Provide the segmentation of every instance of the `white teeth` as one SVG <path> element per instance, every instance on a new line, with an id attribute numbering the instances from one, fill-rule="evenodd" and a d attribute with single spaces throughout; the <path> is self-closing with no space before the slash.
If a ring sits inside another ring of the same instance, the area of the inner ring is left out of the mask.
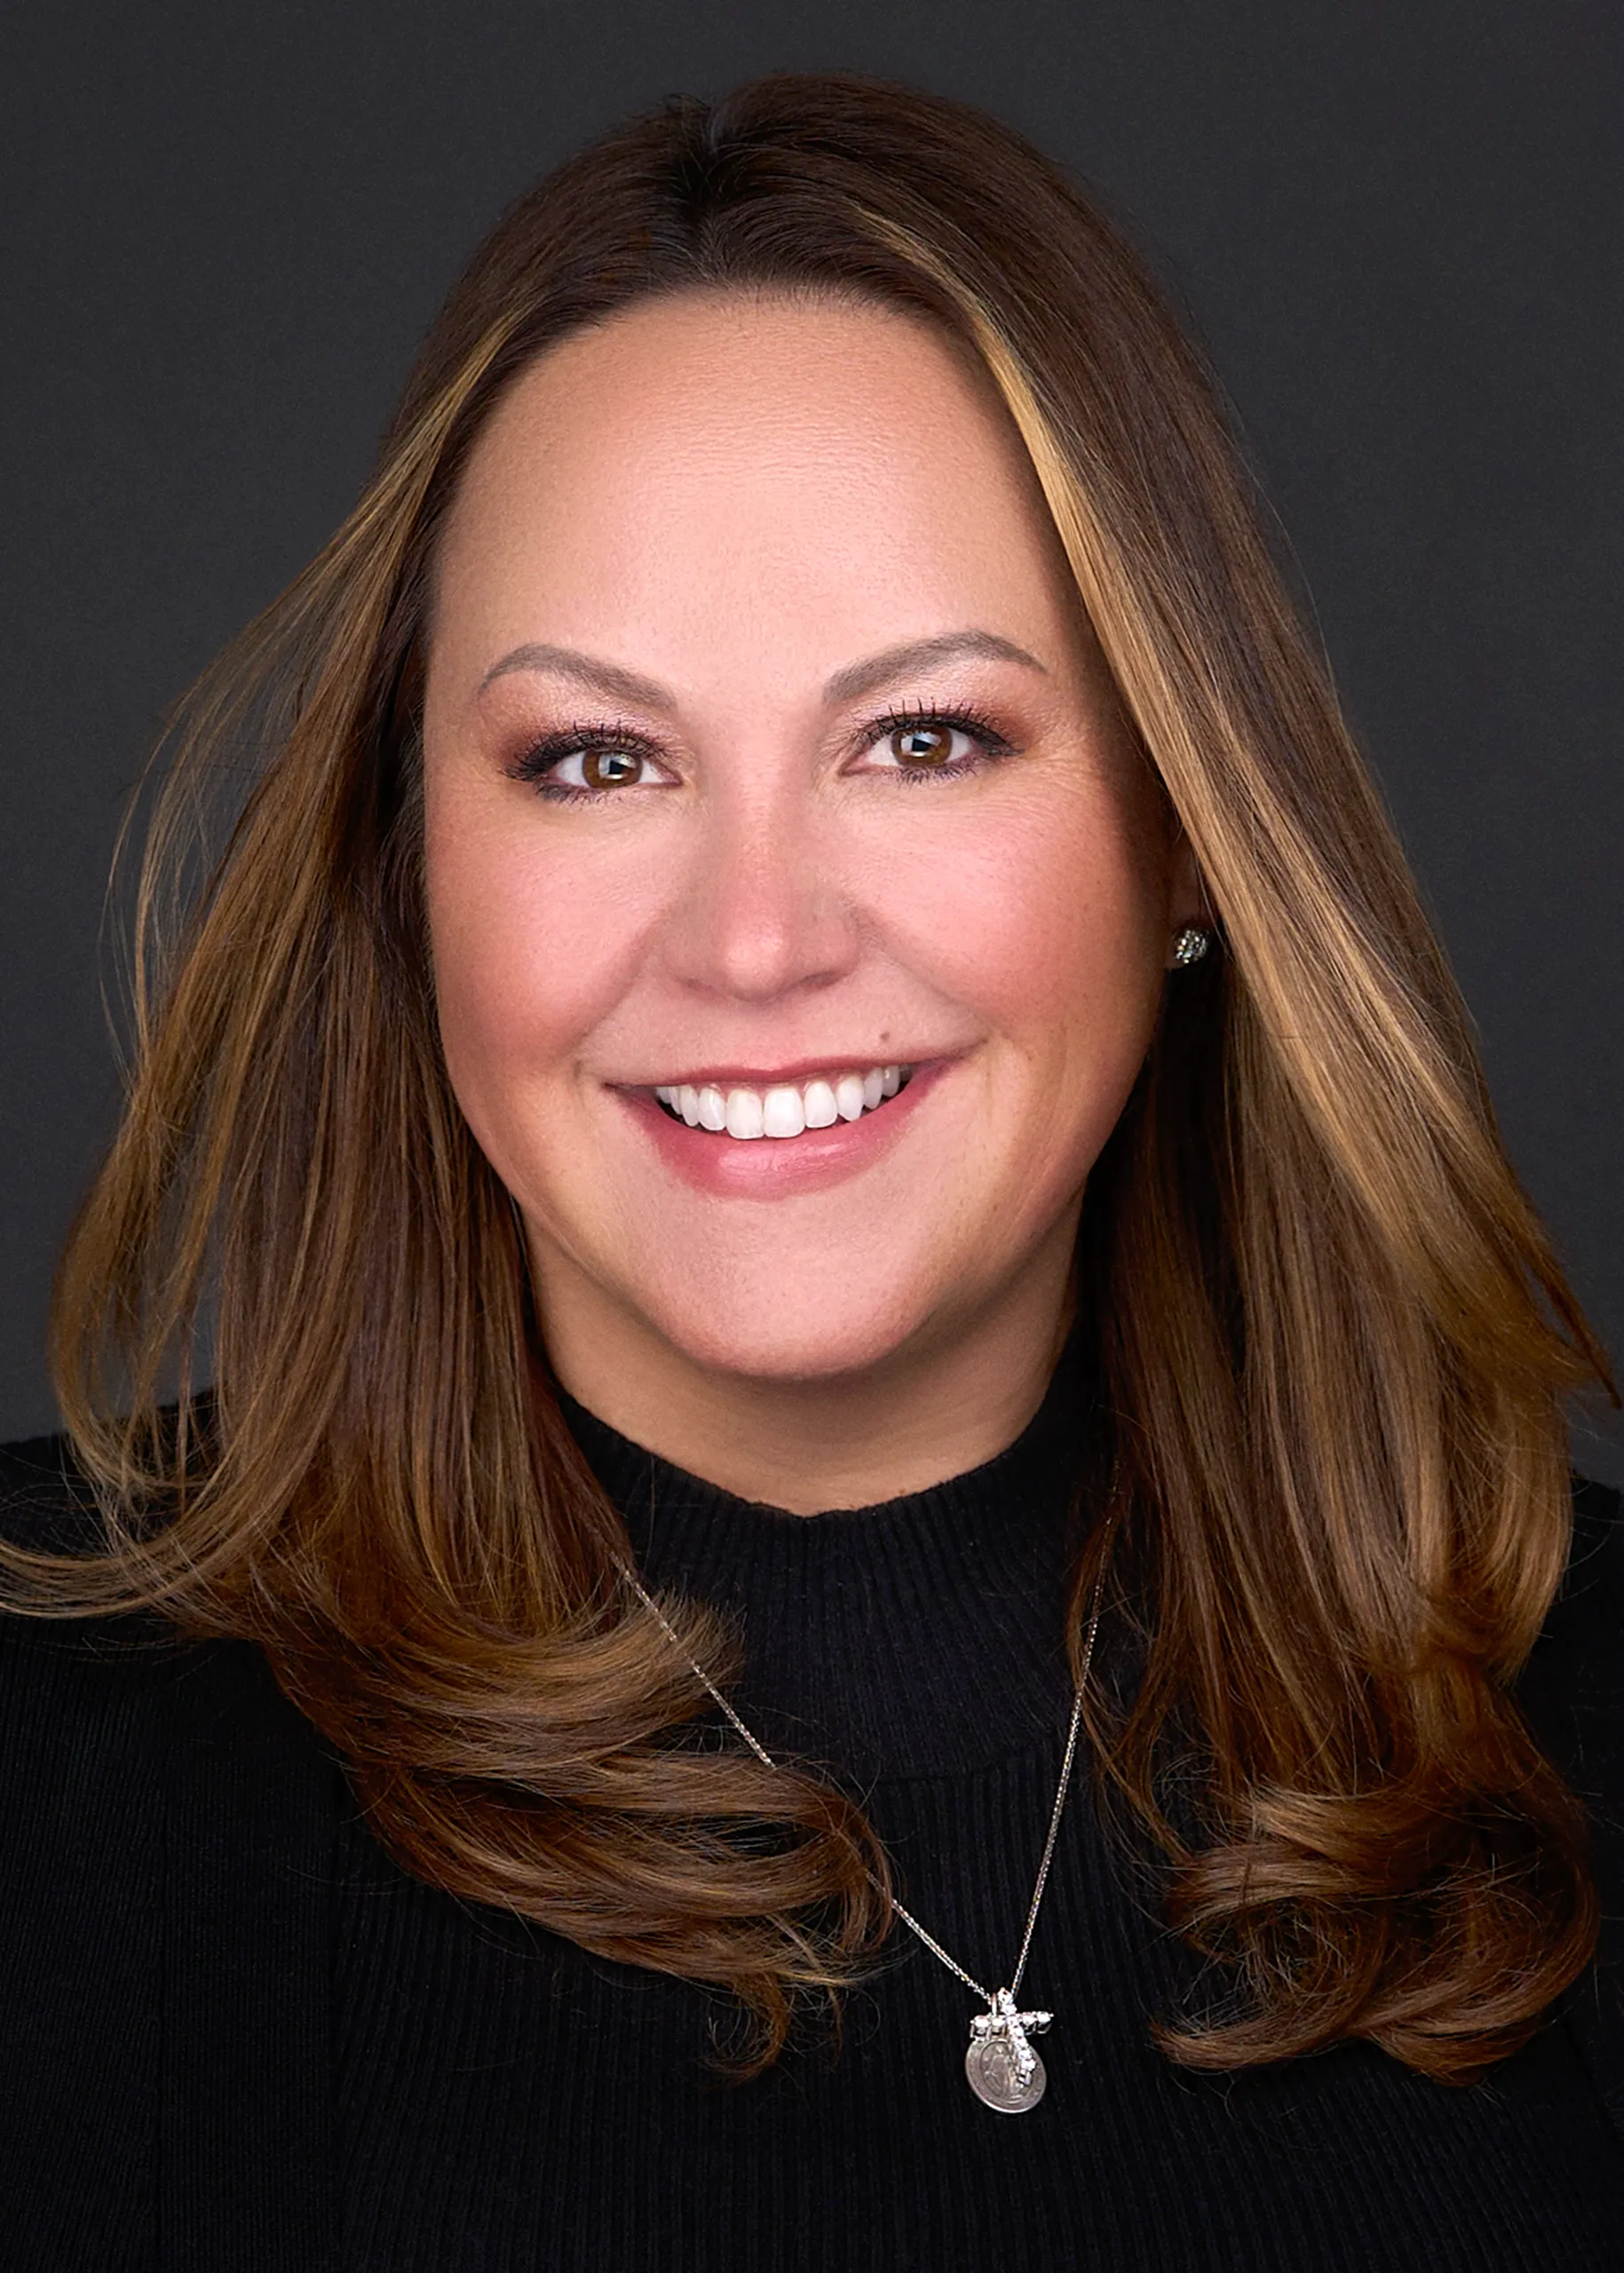
<path id="1" fill-rule="evenodd" d="M 766 1092 L 762 1107 L 762 1127 L 764 1135 L 775 1138 L 787 1138 L 800 1136 L 806 1124 L 804 1107 L 800 1090 L 790 1086 L 775 1086 Z"/>
<path id="2" fill-rule="evenodd" d="M 713 1084 L 663 1084 L 654 1087 L 654 1097 L 688 1125 L 746 1141 L 764 1136 L 790 1140 L 806 1130 L 830 1128 L 841 1120 L 851 1123 L 898 1093 L 912 1069 L 898 1064 L 844 1073 L 833 1081 L 817 1076 L 802 1086 L 777 1083 L 763 1092 L 743 1086 L 725 1090 Z"/>
<path id="3" fill-rule="evenodd" d="M 807 1128 L 820 1129 L 832 1126 L 839 1116 L 834 1089 L 826 1081 L 815 1079 L 806 1086 L 804 1101 L 804 1122 Z"/>

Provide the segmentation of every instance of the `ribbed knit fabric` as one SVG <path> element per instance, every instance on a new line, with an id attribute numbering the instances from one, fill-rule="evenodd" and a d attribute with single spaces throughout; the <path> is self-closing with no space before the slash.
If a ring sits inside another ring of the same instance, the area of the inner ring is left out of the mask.
<path id="1" fill-rule="evenodd" d="M 969 2092 L 963 2064 L 976 1999 L 901 1928 L 887 1970 L 847 2001 L 843 2045 L 800 2041 L 760 2080 L 720 2085 L 707 2059 L 729 2004 L 687 1985 L 598 1960 L 496 1912 L 463 1906 L 397 1872 L 352 1814 L 342 1834 L 335 1959 L 337 2170 L 345 2267 L 360 2273 L 870 2273 L 992 2266 L 1245 2273 L 1541 2273 L 1624 2265 L 1624 2154 L 1567 2026 L 1555 2022 L 1487 2082 L 1465 2090 L 1430 2085 L 1366 2046 L 1230 2078 L 1178 2071 L 1152 2047 L 1147 2026 L 1192 1984 L 1190 1960 L 1158 1921 L 1153 1883 L 1107 1834 L 1086 1774 L 1072 1790 L 1022 1996 L 1053 2011 L 1042 2104 L 1020 2117 L 990 2111 Z M 1062 1641 L 1068 1485 L 1087 1390 L 1066 1368 L 1020 1441 L 970 1475 L 880 1507 L 803 1518 L 741 1501 L 657 1460 L 572 1404 L 566 1417 L 629 1525 L 646 1581 L 718 1604 L 740 1618 L 749 1661 L 733 1701 L 768 1747 L 824 1762 L 863 1796 L 897 1865 L 903 1898 L 970 1972 L 992 1987 L 1009 1979 L 1055 1794 L 1070 1698 Z"/>

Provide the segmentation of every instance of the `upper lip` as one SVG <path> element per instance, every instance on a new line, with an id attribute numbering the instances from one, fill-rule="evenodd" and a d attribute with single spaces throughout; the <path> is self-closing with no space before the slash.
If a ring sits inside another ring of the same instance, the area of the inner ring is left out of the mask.
<path id="1" fill-rule="evenodd" d="M 927 1060 L 900 1053 L 886 1055 L 828 1055 L 807 1058 L 772 1069 L 749 1068 L 738 1065 L 711 1066 L 661 1075 L 646 1082 L 619 1084 L 627 1087 L 745 1087 L 763 1089 L 777 1086 L 798 1086 L 816 1077 L 862 1072 L 888 1065 L 906 1065 L 916 1071 Z"/>

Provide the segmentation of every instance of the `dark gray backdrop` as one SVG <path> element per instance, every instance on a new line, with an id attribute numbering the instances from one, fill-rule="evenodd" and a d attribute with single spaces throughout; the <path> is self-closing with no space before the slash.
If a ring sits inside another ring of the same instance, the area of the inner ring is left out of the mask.
<path id="1" fill-rule="evenodd" d="M 763 0 L 275 0 L 273 5 L 14 1 L 0 36 L 4 307 L 0 677 L 0 1437 L 51 1422 L 40 1348 L 50 1263 L 115 1102 L 96 934 L 117 817 L 164 709 L 217 646 L 293 574 L 351 503 L 417 338 L 466 253 L 511 195 L 598 125 L 669 91 L 712 91 L 761 68 L 841 66 L 903 76 L 987 104 L 1094 183 L 1130 222 L 1214 354 L 1314 603 L 1324 641 L 1477 1018 L 1509 1144 L 1604 1337 L 1624 1351 L 1624 1213 L 1618 1187 L 1624 997 L 1617 616 L 1621 582 L 1620 11 L 1610 0 L 841 0 L 819 7 Z M 1624 1440 L 1612 1422 L 1576 1445 L 1591 1472 L 1624 1477 Z"/>

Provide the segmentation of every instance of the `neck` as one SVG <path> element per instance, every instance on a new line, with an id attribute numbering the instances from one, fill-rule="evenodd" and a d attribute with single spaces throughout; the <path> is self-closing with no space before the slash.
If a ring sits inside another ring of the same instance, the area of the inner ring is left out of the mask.
<path id="1" fill-rule="evenodd" d="M 547 1301 L 547 1356 L 555 1377 L 574 1400 L 634 1443 L 733 1495 L 799 1515 L 869 1506 L 930 1488 L 994 1458 L 1019 1436 L 1042 1404 L 1071 1320 L 1069 1251 L 1032 1270 L 970 1322 L 954 1328 L 933 1321 L 873 1364 L 813 1376 L 764 1378 L 703 1365 L 607 1303 Z"/>

